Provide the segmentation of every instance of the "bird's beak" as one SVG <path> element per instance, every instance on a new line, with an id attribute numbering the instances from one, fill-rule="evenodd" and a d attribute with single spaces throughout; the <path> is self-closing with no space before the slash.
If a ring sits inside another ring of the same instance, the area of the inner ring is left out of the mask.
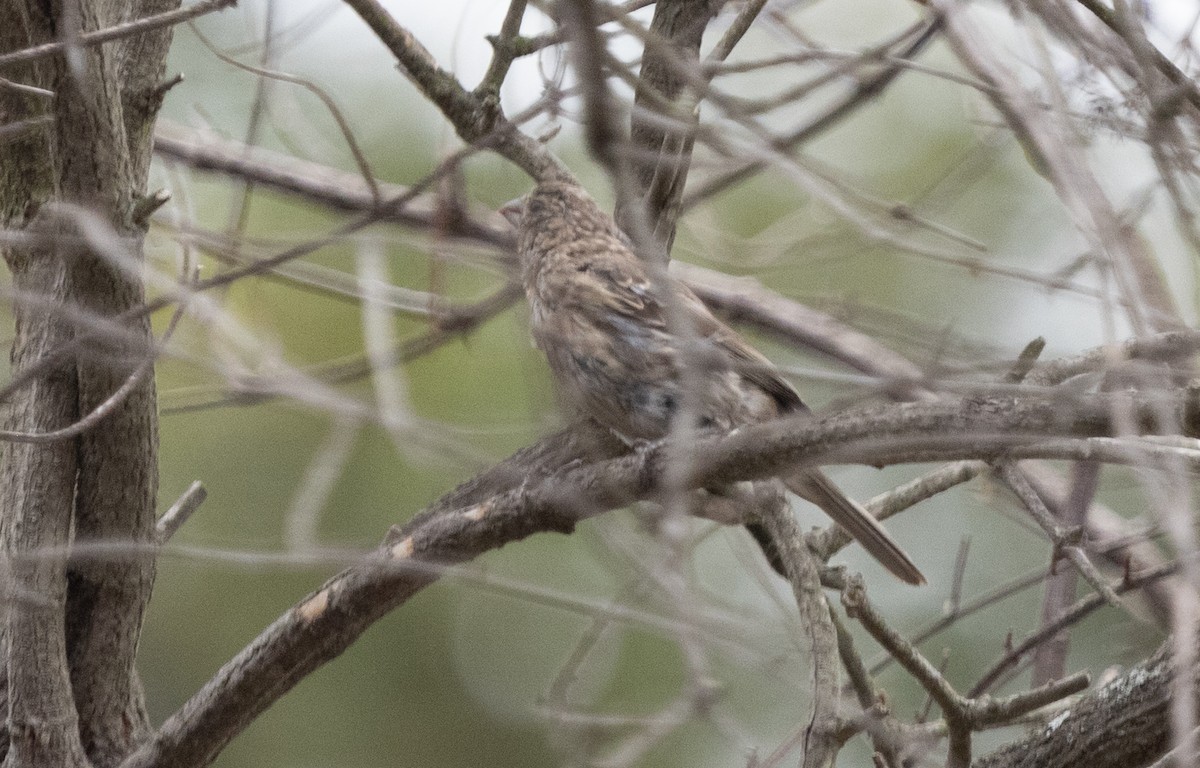
<path id="1" fill-rule="evenodd" d="M 502 206 L 498 212 L 515 228 L 519 228 L 523 217 L 524 203 L 524 198 L 520 197 L 509 201 Z"/>

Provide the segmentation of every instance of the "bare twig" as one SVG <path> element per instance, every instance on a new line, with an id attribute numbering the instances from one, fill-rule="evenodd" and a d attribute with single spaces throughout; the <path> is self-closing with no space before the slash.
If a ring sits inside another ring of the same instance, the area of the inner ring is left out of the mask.
<path id="1" fill-rule="evenodd" d="M 1087 529 L 1087 513 L 1096 490 L 1099 477 L 1099 466 L 1091 462 L 1078 462 L 1073 467 L 1073 481 L 1070 495 L 1064 504 L 1054 509 L 1056 516 L 1068 529 L 1075 528 Z M 1035 651 L 1031 684 L 1035 687 L 1062 677 L 1066 670 L 1069 641 L 1068 634 L 1064 631 Z M 1074 601 L 1076 574 L 1072 569 L 1055 569 L 1052 564 L 1051 573 L 1045 584 L 1041 620 L 1044 625 L 1052 621 Z M 1024 478 L 1038 498 L 1042 497 L 1022 471 Z"/>
<path id="2" fill-rule="evenodd" d="M 1115 591 L 1103 578 L 1078 542 L 1083 528 L 1066 529 L 1060 528 L 1053 515 L 1019 468 L 1013 463 L 1004 463 L 999 468 L 999 474 L 1020 499 L 1026 508 L 1050 539 L 1054 549 L 1052 558 L 1057 558 L 1061 552 L 1069 559 L 1083 578 L 1111 605 L 1119 605 L 1120 601 Z"/>
<path id="3" fill-rule="evenodd" d="M 971 763 L 971 732 L 985 726 L 1010 720 L 1085 689 L 1090 682 L 1087 674 L 1080 674 L 1016 695 L 999 699 L 978 699 L 964 697 L 952 687 L 936 667 L 911 644 L 892 629 L 868 600 L 860 577 L 850 577 L 842 594 L 842 599 L 849 615 L 859 620 L 871 635 L 919 682 L 942 709 L 949 735 L 949 755 L 947 765 L 951 768 L 967 768 Z"/>
<path id="4" fill-rule="evenodd" d="M 630 153 L 634 159 L 628 189 L 619 190 L 615 220 L 628 232 L 648 231 L 657 254 L 670 254 L 684 188 L 690 167 L 701 93 L 685 86 L 698 75 L 699 51 L 704 31 L 724 3 L 711 0 L 659 0 L 645 38 L 646 42 L 636 85 L 635 103 L 629 135 Z M 721 45 L 730 50 L 742 34 L 735 31 L 742 26 L 736 23 Z"/>
<path id="5" fill-rule="evenodd" d="M 525 0 L 510 0 L 509 7 L 501 27 L 499 34 L 488 38 L 493 48 L 493 56 L 488 68 L 475 90 L 477 96 L 498 100 L 500 88 L 517 53 L 517 40 L 520 34 L 520 28 L 527 4 Z"/>
<path id="6" fill-rule="evenodd" d="M 188 488 L 162 515 L 156 523 L 156 533 L 159 544 L 164 544 L 185 524 L 191 516 L 207 498 L 207 492 L 199 480 L 192 483 Z"/>
<path id="7" fill-rule="evenodd" d="M 517 130 L 500 112 L 498 102 L 467 92 L 452 74 L 439 67 L 429 51 L 405 28 L 396 22 L 377 0 L 347 0 L 347 4 L 356 12 L 396 57 L 400 64 L 426 97 L 438 107 L 468 145 L 485 144 L 523 169 L 535 178 L 572 177 L 568 170 L 541 144 Z"/>
<path id="8" fill-rule="evenodd" d="M 220 60 L 242 70 L 258 75 L 263 78 L 301 86 L 317 97 L 324 106 L 337 125 L 358 168 L 361 179 L 370 191 L 374 207 L 380 207 L 382 203 L 382 195 L 368 161 L 347 119 L 335 100 L 326 90 L 309 79 L 264 67 L 247 64 L 223 53 L 193 24 L 191 30 L 207 49 Z M 248 137 L 245 142 L 248 147 L 252 139 Z"/>
<path id="9" fill-rule="evenodd" d="M 361 212 L 386 210 L 383 220 L 433 231 L 442 236 L 462 237 L 492 246 L 509 240 L 508 228 L 500 225 L 498 217 L 493 225 L 479 223 L 476 217 L 455 217 L 447 221 L 439 217 L 431 195 L 416 196 L 405 206 L 380 206 L 360 175 L 346 173 L 333 168 L 258 147 L 250 147 L 214 136 L 192 133 L 167 121 L 160 121 L 155 131 L 155 152 L 162 156 L 200 170 L 224 173 L 339 210 Z M 376 182 L 384 200 L 397 200 L 409 194 L 409 189 L 397 185 Z"/>
<path id="10" fill-rule="evenodd" d="M 1078 601 L 1067 610 L 1062 612 L 1054 621 L 1044 624 L 1036 631 L 1014 646 L 979 678 L 971 690 L 970 696 L 979 696 L 990 690 L 1005 672 L 1016 664 L 1027 654 L 1067 627 L 1073 626 L 1090 613 L 1107 604 L 1105 599 L 1097 592 Z M 1120 594 L 1137 589 L 1145 584 L 1176 574 L 1179 569 L 1177 564 L 1172 563 L 1129 577 L 1116 587 L 1115 591 Z"/>
<path id="11" fill-rule="evenodd" d="M 774 145 L 777 150 L 783 152 L 789 151 L 827 130 L 879 95 L 903 70 L 902 66 L 886 65 L 874 73 L 860 77 L 858 83 L 851 92 L 826 109 L 817 117 L 778 140 Z M 749 177 L 766 166 L 765 160 L 753 160 L 707 181 L 685 196 L 681 204 L 684 209 L 688 209 Z M 907 31 L 901 36 L 901 50 L 894 54 L 895 58 L 904 59 L 916 56 L 935 38 L 940 30 L 940 21 L 935 17 L 931 20 L 920 22 L 916 36 Z"/>

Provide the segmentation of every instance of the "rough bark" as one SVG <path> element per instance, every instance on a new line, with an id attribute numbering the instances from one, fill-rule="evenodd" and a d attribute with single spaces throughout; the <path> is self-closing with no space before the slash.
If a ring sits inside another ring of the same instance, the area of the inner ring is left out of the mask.
<path id="1" fill-rule="evenodd" d="M 1124 675 L 1083 698 L 1074 706 L 1026 738 L 1002 748 L 976 761 L 975 768 L 1140 768 L 1161 757 L 1170 746 L 1169 714 L 1172 666 L 1167 645 L 1151 658 L 1132 668 Z"/>
<path id="2" fill-rule="evenodd" d="M 19 593 L 6 625 L 10 737 L 6 765 L 115 765 L 150 731 L 134 663 L 143 615 L 153 582 L 154 561 L 147 557 L 67 558 L 72 539 L 136 544 L 152 542 L 157 483 L 157 419 L 153 378 L 149 375 L 94 428 L 71 440 L 6 446 L 3 472 L 5 508 L 0 530 Z M 152 121 L 162 97 L 158 90 L 171 33 L 167 27 L 101 45 L 79 47 L 4 71 L 5 78 L 51 91 L 54 98 L 1 89 L 5 116 L 30 121 L 21 139 L 0 148 L 0 210 L 5 225 L 40 237 L 35 246 L 4 253 L 21 298 L 14 306 L 17 328 L 12 357 L 16 373 L 62 348 L 93 322 L 111 318 L 143 303 L 141 239 L 145 225 L 134 220 L 150 162 Z M 68 425 L 109 398 L 152 351 L 149 321 L 144 316 L 87 346 L 86 353 L 65 356 L 11 397 L 9 416 L 10 429 L 40 434 Z M 13 51 L 107 27 L 178 6 L 177 0 L 48 5 L 31 1 L 10 4 L 0 14 L 0 51 Z"/>

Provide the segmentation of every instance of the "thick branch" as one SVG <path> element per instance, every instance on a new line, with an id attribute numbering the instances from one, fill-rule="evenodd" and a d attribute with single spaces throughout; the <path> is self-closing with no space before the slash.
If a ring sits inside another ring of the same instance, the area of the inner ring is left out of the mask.
<path id="1" fill-rule="evenodd" d="M 1080 700 L 1067 711 L 1055 718 L 1044 729 L 973 762 L 974 768 L 1120 768 L 1145 765 L 1164 753 L 1170 745 L 1169 727 L 1169 692 L 1171 688 L 1171 665 L 1169 651 L 1164 648 L 1148 660 L 1134 667 L 1121 677 Z"/>
<path id="2" fill-rule="evenodd" d="M 671 451 L 664 445 L 591 464 L 571 464 L 555 473 L 565 455 L 578 448 L 601 454 L 618 448 L 610 441 L 607 446 L 562 433 L 524 451 L 498 471 L 459 489 L 391 534 L 370 558 L 336 576 L 279 619 L 228 664 L 123 765 L 128 768 L 170 765 L 176 768 L 205 765 L 255 717 L 308 674 L 343 651 L 376 620 L 434 581 L 445 567 L 539 532 L 569 532 L 579 520 L 656 494 Z M 697 440 L 695 465 L 687 487 L 707 487 L 778 474 L 786 468 L 836 455 L 874 462 L 886 462 L 973 457 L 1032 443 L 1049 434 L 1098 435 L 1110 430 L 1109 410 L 1103 396 L 1081 396 L 1071 416 L 1055 403 L 1005 400 L 902 405 L 820 419 L 795 418 L 744 428 L 731 435 Z M 490 495 L 506 485 L 511 489 Z"/>

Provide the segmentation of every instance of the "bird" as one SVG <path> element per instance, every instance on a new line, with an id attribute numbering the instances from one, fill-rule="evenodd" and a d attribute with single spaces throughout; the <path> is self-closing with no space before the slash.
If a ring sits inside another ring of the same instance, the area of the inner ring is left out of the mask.
<path id="1" fill-rule="evenodd" d="M 553 178 L 539 181 L 531 192 L 504 205 L 499 212 L 515 227 L 522 284 L 531 310 L 530 329 L 535 345 L 544 353 L 563 400 L 570 408 L 602 425 L 630 446 L 666 438 L 685 402 L 699 429 L 729 430 L 808 410 L 794 387 L 782 378 L 770 361 L 728 326 L 718 320 L 689 288 L 662 270 L 655 272 L 635 251 L 629 238 L 581 185 L 572 180 Z M 896 577 L 915 586 L 926 582 L 919 568 L 871 514 L 849 498 L 818 468 L 802 468 L 781 478 L 790 491 L 820 508 Z M 749 526 L 774 567 L 782 572 L 763 529 Z"/>

